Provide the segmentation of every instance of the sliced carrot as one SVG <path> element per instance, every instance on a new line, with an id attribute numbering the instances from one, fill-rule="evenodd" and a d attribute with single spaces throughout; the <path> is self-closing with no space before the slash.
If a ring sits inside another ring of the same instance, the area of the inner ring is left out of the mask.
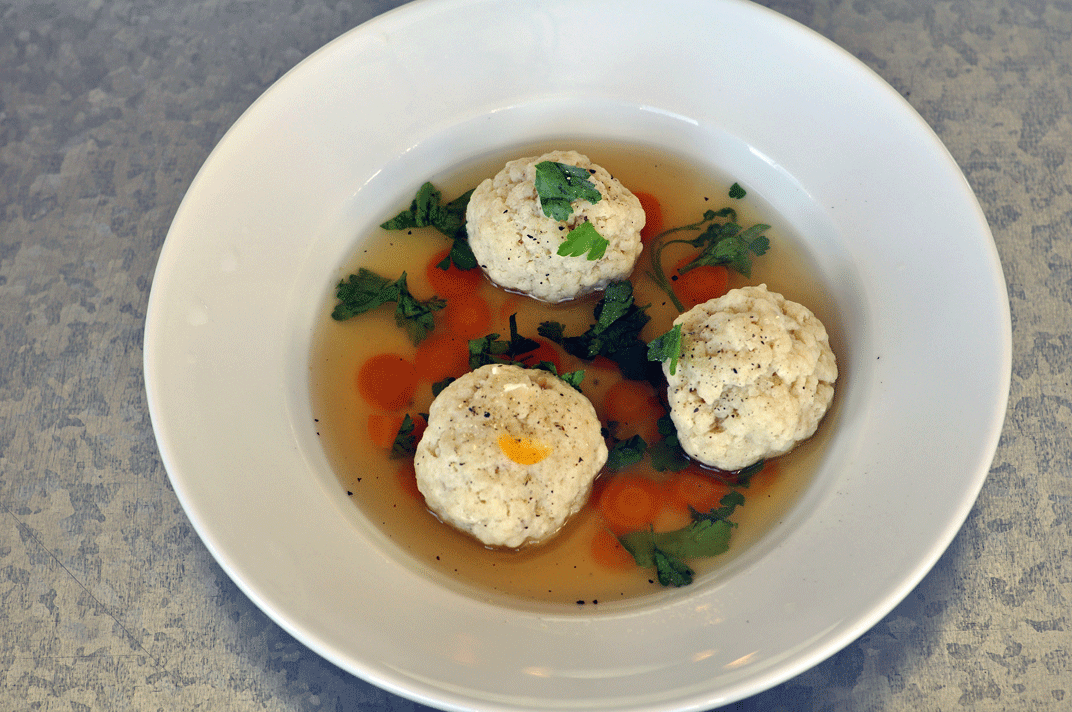
<path id="1" fill-rule="evenodd" d="M 635 192 L 634 194 L 639 200 L 645 212 L 646 220 L 645 226 L 641 231 L 641 239 L 644 244 L 651 238 L 663 232 L 663 218 L 660 204 L 657 198 L 653 195 L 643 192 Z"/>
<path id="2" fill-rule="evenodd" d="M 363 363 L 358 372 L 356 380 L 359 393 L 369 404 L 381 411 L 393 411 L 402 409 L 412 400 L 417 384 L 417 377 L 414 365 L 397 354 L 384 353 L 373 356 Z"/>
<path id="3" fill-rule="evenodd" d="M 682 259 L 677 265 L 674 272 L 675 276 L 673 288 L 686 307 L 690 308 L 714 298 L 721 297 L 727 292 L 729 275 L 727 267 L 705 265 L 691 269 L 682 274 L 678 270 L 694 259 L 695 255 Z"/>
<path id="4" fill-rule="evenodd" d="M 642 476 L 626 476 L 618 475 L 602 489 L 597 503 L 605 525 L 617 535 L 651 526 L 660 509 L 660 488 L 658 484 Z"/>
<path id="5" fill-rule="evenodd" d="M 610 386 L 602 402 L 602 413 L 604 420 L 617 422 L 619 426 L 616 437 L 623 438 L 638 434 L 650 444 L 658 439 L 657 420 L 666 413 L 653 388 L 646 383 L 624 379 Z"/>
<path id="6" fill-rule="evenodd" d="M 474 294 L 468 294 L 448 299 L 445 311 L 448 327 L 455 335 L 465 339 L 471 339 L 480 337 L 486 334 L 491 321 L 492 311 L 486 300 Z"/>
<path id="7" fill-rule="evenodd" d="M 595 561 L 606 568 L 624 570 L 632 568 L 636 566 L 634 558 L 622 545 L 615 535 L 609 530 L 605 528 L 600 528 L 593 537 L 591 543 L 591 553 Z"/>
<path id="8" fill-rule="evenodd" d="M 483 272 L 477 268 L 466 270 L 459 269 L 452 262 L 445 271 L 438 266 L 446 259 L 450 252 L 449 248 L 435 255 L 427 265 L 426 274 L 429 282 L 435 294 L 444 298 L 448 298 L 474 293 L 479 287 L 483 280 Z"/>
<path id="9" fill-rule="evenodd" d="M 423 501 L 423 496 L 420 492 L 417 486 L 415 469 L 411 460 L 408 460 L 398 468 L 396 473 L 398 482 L 402 491 L 419 501 Z"/>
<path id="10" fill-rule="evenodd" d="M 459 377 L 469 370 L 468 340 L 448 333 L 430 336 L 418 345 L 415 358 L 415 366 L 418 377 L 434 383 L 449 377 Z"/>
<path id="11" fill-rule="evenodd" d="M 539 337 L 535 339 L 540 345 L 537 349 L 521 355 L 515 359 L 529 366 L 535 366 L 544 361 L 552 363 L 555 367 L 557 372 L 561 374 L 562 370 L 562 358 L 554 344 L 548 340 Z"/>
<path id="12" fill-rule="evenodd" d="M 676 509 L 683 511 L 687 510 L 690 506 L 700 512 L 706 512 L 713 508 L 718 506 L 720 501 L 730 490 L 728 485 L 704 472 L 700 465 L 690 464 L 687 468 L 673 475 L 668 482 L 669 504 Z"/>
<path id="13" fill-rule="evenodd" d="M 374 445 L 382 449 L 387 449 L 392 447 L 404 418 L 404 415 L 395 413 L 372 413 L 368 415 L 367 432 Z"/>

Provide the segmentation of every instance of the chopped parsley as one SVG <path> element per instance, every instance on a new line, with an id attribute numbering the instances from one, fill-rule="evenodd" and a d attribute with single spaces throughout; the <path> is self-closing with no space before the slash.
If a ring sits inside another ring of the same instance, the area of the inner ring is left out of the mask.
<path id="1" fill-rule="evenodd" d="M 396 323 L 407 331 L 413 343 L 418 344 L 434 329 L 434 313 L 445 306 L 445 301 L 437 297 L 424 301 L 417 300 L 408 290 L 405 271 L 397 280 L 392 281 L 362 267 L 357 274 L 351 274 L 347 280 L 340 281 L 335 291 L 338 301 L 332 312 L 332 318 L 340 321 L 349 319 L 391 302 L 396 304 L 395 317 Z"/>
<path id="2" fill-rule="evenodd" d="M 657 424 L 658 431 L 662 438 L 649 447 L 648 451 L 651 458 L 652 467 L 657 471 L 664 471 L 679 472 L 688 466 L 689 460 L 680 445 L 674 424 L 670 415 L 664 415 L 658 419 Z"/>
<path id="3" fill-rule="evenodd" d="M 681 355 L 681 324 L 677 324 L 664 334 L 651 341 L 648 345 L 648 360 L 657 362 L 670 361 L 669 370 L 670 375 L 675 375 L 678 361 Z"/>
<path id="4" fill-rule="evenodd" d="M 630 532 L 618 538 L 623 546 L 633 557 L 638 566 L 645 568 L 655 568 L 660 583 L 665 586 L 683 586 L 692 583 L 694 571 L 685 563 L 686 559 L 709 557 L 719 555 L 728 550 L 731 533 L 736 524 L 728 519 L 737 507 L 744 505 L 744 497 L 738 491 L 732 491 L 721 499 L 720 506 L 705 513 L 690 510 L 693 521 L 684 528 L 668 532 L 655 532 L 651 529 Z"/>
<path id="5" fill-rule="evenodd" d="M 416 446 L 415 424 L 408 412 L 404 417 L 394 441 L 391 449 L 392 455 L 400 457 L 411 457 L 415 454 Z"/>
<path id="6" fill-rule="evenodd" d="M 453 240 L 450 252 L 437 266 L 445 270 L 449 268 L 451 262 L 460 269 L 467 270 L 477 267 L 477 261 L 470 248 L 465 227 L 465 216 L 468 203 L 473 191 L 468 191 L 449 203 L 443 205 L 441 192 L 431 182 L 426 182 L 418 190 L 409 208 L 379 226 L 387 230 L 403 230 L 415 228 L 432 227 Z"/>
<path id="7" fill-rule="evenodd" d="M 548 161 L 536 163 L 535 186 L 544 215 L 560 222 L 568 221 L 573 212 L 573 202 L 583 200 L 593 204 L 603 199 L 597 187 L 590 179 L 590 171 L 576 166 Z M 594 225 L 586 221 L 570 230 L 556 252 L 559 256 L 576 257 L 587 255 L 587 260 L 594 261 L 603 257 L 609 244 L 608 240 L 599 234 Z"/>
<path id="8" fill-rule="evenodd" d="M 603 257 L 609 244 L 608 240 L 600 235 L 594 226 L 589 222 L 585 221 L 569 232 L 566 238 L 560 245 L 557 251 L 558 256 L 567 256 L 578 257 L 587 254 L 587 260 L 594 261 Z"/>
<path id="9" fill-rule="evenodd" d="M 656 283 L 669 297 L 679 311 L 683 313 L 686 309 L 674 292 L 662 266 L 662 251 L 671 244 L 686 244 L 702 249 L 697 256 L 678 270 L 681 275 L 699 266 L 725 266 L 747 277 L 751 277 L 752 257 L 764 255 L 770 247 L 769 240 L 763 233 L 771 227 L 765 224 L 757 224 L 744 229 L 737 222 L 737 212 L 731 208 L 727 207 L 719 210 L 707 210 L 700 221 L 664 231 L 653 242 L 658 245 L 654 250 L 650 275 Z M 677 232 L 702 230 L 694 239 L 678 239 L 663 241 L 666 236 Z M 740 198 L 745 192 L 740 189 Z"/>
<path id="10" fill-rule="evenodd" d="M 645 312 L 647 307 L 638 307 L 634 302 L 631 282 L 626 281 L 610 283 L 594 309 L 593 314 L 596 321 L 580 336 L 566 337 L 564 324 L 551 321 L 541 323 L 538 328 L 539 334 L 561 345 L 570 354 L 586 360 L 591 360 L 598 356 L 603 356 L 616 362 L 625 378 L 636 380 L 648 380 L 657 382 L 661 374 L 647 359 L 647 344 L 640 339 L 640 332 L 650 318 Z"/>
<path id="11" fill-rule="evenodd" d="M 728 192 L 728 196 L 733 199 L 743 199 L 747 194 L 746 190 L 738 183 L 734 182 L 730 188 Z"/>
<path id="12" fill-rule="evenodd" d="M 641 461 L 648 445 L 638 434 L 627 439 L 616 442 L 609 450 L 606 467 L 612 470 L 619 470 L 624 469 Z"/>
<path id="13" fill-rule="evenodd" d="M 572 205 L 573 201 L 584 200 L 594 204 L 603 198 L 593 182 L 591 182 L 589 172 L 584 168 L 556 162 L 544 161 L 536 164 L 535 187 L 545 216 L 561 222 L 568 220 L 573 211 Z"/>
<path id="14" fill-rule="evenodd" d="M 520 356 L 535 350 L 540 346 L 539 342 L 519 335 L 516 323 L 516 314 L 511 314 L 510 321 L 510 340 L 500 340 L 497 332 L 469 341 L 469 366 L 472 371 L 489 364 L 511 364 L 523 367 L 544 370 L 558 377 L 579 391 L 585 372 L 581 370 L 559 374 L 554 362 L 542 361 L 530 366 L 519 360 Z M 453 379 L 447 379 L 433 385 L 433 395 L 437 396 Z"/>
<path id="15" fill-rule="evenodd" d="M 541 345 L 537 341 L 521 336 L 518 332 L 516 321 L 516 314 L 512 314 L 509 319 L 510 331 L 510 339 L 507 341 L 499 340 L 499 333 L 489 334 L 483 337 L 469 341 L 469 365 L 471 370 L 476 370 L 482 366 L 495 363 L 502 364 L 514 363 L 518 356 L 536 350 Z"/>

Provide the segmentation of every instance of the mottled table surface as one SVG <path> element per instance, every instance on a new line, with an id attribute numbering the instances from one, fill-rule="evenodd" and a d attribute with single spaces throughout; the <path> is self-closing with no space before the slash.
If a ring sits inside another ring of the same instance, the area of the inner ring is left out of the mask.
<path id="1" fill-rule="evenodd" d="M 398 3 L 381 0 L 302 1 L 195 0 L 9 0 L 0 4 L 0 529 L 0 710 L 408 710 L 421 707 L 355 679 L 311 652 L 264 616 L 223 573 L 196 536 L 171 489 L 152 436 L 142 378 L 142 332 L 154 266 L 171 219 L 199 167 L 228 127 L 269 85 L 297 62 L 339 34 Z M 764 3 L 825 35 L 865 62 L 908 99 L 946 144 L 977 194 L 993 230 L 1007 280 L 1013 324 L 1013 371 L 1008 415 L 991 473 L 964 527 L 930 575 L 885 619 L 831 659 L 780 686 L 729 707 L 738 710 L 1072 710 L 1072 438 L 1072 334 L 1072 165 L 1072 3 L 1039 1 L 777 0 Z"/>

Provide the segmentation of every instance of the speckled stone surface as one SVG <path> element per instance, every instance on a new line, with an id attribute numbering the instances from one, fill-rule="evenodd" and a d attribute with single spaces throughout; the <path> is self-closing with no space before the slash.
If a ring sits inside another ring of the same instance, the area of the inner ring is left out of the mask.
<path id="1" fill-rule="evenodd" d="M 143 390 L 141 337 L 152 272 L 171 218 L 200 165 L 232 122 L 284 71 L 337 35 L 398 3 L 383 1 L 304 2 L 272 0 L 9 0 L 0 3 L 0 528 L 0 710 L 143 710 L 398 711 L 422 708 L 353 678 L 312 653 L 269 620 L 226 578 L 194 533 L 169 485 L 154 444 Z M 1072 165 L 1072 3 L 1038 1 L 778 0 L 763 3 L 813 28 L 864 61 L 906 97 L 945 142 L 977 193 L 992 227 L 1008 281 L 1015 346 L 1008 418 L 991 474 L 961 533 L 930 575 L 893 612 L 844 651 L 795 679 L 725 709 L 799 712 L 918 709 L 931 711 L 1072 709 L 1072 382 Z"/>

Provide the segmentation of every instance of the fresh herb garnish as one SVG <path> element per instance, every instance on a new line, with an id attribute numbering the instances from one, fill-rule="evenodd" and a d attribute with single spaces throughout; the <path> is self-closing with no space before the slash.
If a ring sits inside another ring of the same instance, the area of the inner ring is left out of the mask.
<path id="1" fill-rule="evenodd" d="M 651 341 L 648 346 L 647 356 L 650 361 L 659 362 L 670 360 L 669 373 L 673 376 L 676 372 L 677 364 L 681 354 L 681 324 L 677 324 L 664 334 Z"/>
<path id="2" fill-rule="evenodd" d="M 437 397 L 443 390 L 457 379 L 449 376 L 440 381 L 433 383 L 431 387 L 433 398 Z"/>
<path id="3" fill-rule="evenodd" d="M 453 240 L 451 250 L 445 259 L 437 265 L 441 269 L 448 269 L 451 262 L 460 269 L 466 270 L 476 268 L 477 262 L 468 243 L 465 227 L 465 212 L 473 190 L 468 191 L 454 200 L 442 205 L 442 194 L 432 183 L 426 182 L 418 190 L 409 208 L 401 212 L 393 218 L 381 224 L 381 228 L 388 230 L 403 230 L 415 228 L 432 227 Z"/>
<path id="4" fill-rule="evenodd" d="M 638 566 L 645 568 L 655 567 L 660 583 L 665 586 L 681 586 L 691 584 L 694 572 L 685 563 L 686 559 L 709 557 L 719 555 L 728 550 L 732 528 L 737 525 L 728 520 L 736 507 L 744 504 L 744 498 L 738 491 L 732 491 L 721 499 L 720 506 L 704 514 L 691 509 L 693 521 L 684 528 L 668 532 L 655 532 L 651 529 L 632 532 L 618 538 L 624 548 L 630 552 Z"/>
<path id="5" fill-rule="evenodd" d="M 416 448 L 415 424 L 408 412 L 404 417 L 394 440 L 391 451 L 393 455 L 401 457 L 411 457 L 415 454 Z"/>
<path id="6" fill-rule="evenodd" d="M 514 363 L 518 356 L 536 350 L 541 345 L 537 341 L 521 336 L 518 332 L 515 313 L 509 317 L 510 337 L 509 341 L 499 340 L 499 333 L 489 334 L 481 338 L 469 340 L 469 366 L 472 371 L 482 366 L 494 363 L 503 364 Z"/>
<path id="7" fill-rule="evenodd" d="M 670 415 L 664 415 L 657 420 L 657 428 L 662 438 L 650 446 L 648 450 L 653 468 L 657 471 L 664 471 L 679 472 L 688 466 L 689 461 L 680 445 L 674 424 Z"/>
<path id="8" fill-rule="evenodd" d="M 728 192 L 728 196 L 733 199 L 741 199 L 745 197 L 747 193 L 743 187 L 738 184 L 740 183 L 734 182 L 731 186 Z"/>
<path id="9" fill-rule="evenodd" d="M 616 362 L 625 378 L 636 380 L 659 380 L 658 368 L 653 369 L 647 359 L 647 346 L 638 336 L 650 317 L 645 313 L 646 307 L 638 307 L 634 302 L 631 284 L 627 281 L 610 283 L 594 309 L 593 314 L 596 321 L 588 330 L 579 336 L 565 337 L 565 326 L 558 322 L 542 322 L 537 329 L 539 334 L 563 346 L 567 353 L 588 360 L 603 356 Z"/>
<path id="10" fill-rule="evenodd" d="M 538 349 L 540 345 L 538 341 L 519 335 L 516 323 L 516 314 L 512 314 L 509 319 L 510 329 L 510 337 L 508 341 L 499 339 L 499 333 L 494 333 L 468 341 L 470 370 L 474 370 L 488 364 L 510 364 L 544 370 L 556 376 L 578 390 L 584 376 L 584 371 L 580 370 L 559 374 L 554 362 L 543 361 L 529 366 L 517 358 Z M 434 397 L 454 379 L 439 382 L 443 385 L 436 390 L 440 384 L 433 384 Z"/>
<path id="11" fill-rule="evenodd" d="M 653 252 L 651 277 L 668 296 L 679 311 L 684 312 L 685 308 L 673 290 L 662 266 L 662 254 L 665 248 L 673 244 L 686 244 L 702 249 L 696 257 L 677 271 L 682 274 L 700 266 L 725 266 L 747 277 L 751 277 L 752 256 L 762 256 L 770 247 L 769 239 L 763 233 L 771 227 L 765 224 L 757 224 L 745 229 L 738 224 L 736 211 L 729 207 L 718 210 L 707 210 L 700 221 L 664 231 L 653 241 L 658 245 Z M 692 239 L 678 239 L 662 241 L 667 236 L 675 232 L 702 230 L 702 234 Z"/>
<path id="12" fill-rule="evenodd" d="M 576 257 L 587 254 L 587 261 L 594 261 L 603 257 L 609 244 L 608 240 L 600 235 L 592 223 L 585 221 L 569 232 L 566 238 L 560 245 L 557 251 L 557 255 Z"/>
<path id="13" fill-rule="evenodd" d="M 528 366 L 520 362 L 516 364 L 529 368 L 544 370 L 558 377 L 576 390 L 580 392 L 580 385 L 585 375 L 584 369 L 559 374 L 557 367 L 553 362 L 547 361 L 541 361 L 533 365 Z"/>
<path id="14" fill-rule="evenodd" d="M 597 203 L 602 197 L 595 185 L 591 182 L 589 172 L 584 168 L 556 162 L 544 161 L 535 165 L 535 187 L 545 216 L 561 222 L 568 220 L 572 213 L 572 202 L 579 200 L 585 200 L 591 203 Z"/>
<path id="15" fill-rule="evenodd" d="M 417 300 L 408 290 L 405 272 L 394 282 L 362 267 L 357 274 L 351 274 L 347 280 L 340 281 L 335 291 L 339 302 L 332 311 L 332 318 L 340 321 L 348 319 L 390 302 L 396 303 L 395 320 L 400 327 L 405 328 L 414 344 L 419 344 L 434 328 L 434 313 L 445 306 L 445 301 L 437 297 L 424 301 Z"/>
<path id="16" fill-rule="evenodd" d="M 647 448 L 647 444 L 638 434 L 631 437 L 617 442 L 609 449 L 606 467 L 612 470 L 620 470 L 640 462 Z"/>

